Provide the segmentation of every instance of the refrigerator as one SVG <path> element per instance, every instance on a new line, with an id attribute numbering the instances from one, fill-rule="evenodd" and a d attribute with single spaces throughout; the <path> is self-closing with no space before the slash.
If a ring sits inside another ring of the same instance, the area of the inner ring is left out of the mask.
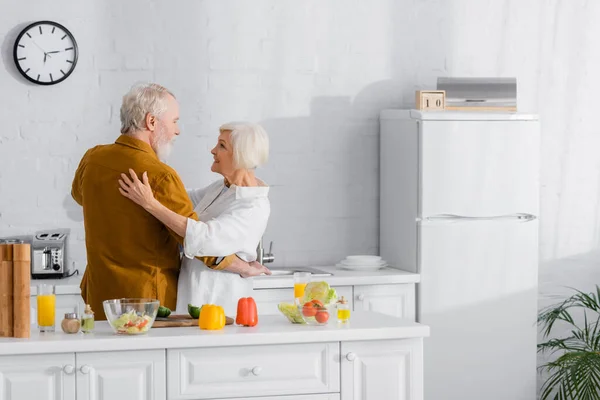
<path id="1" fill-rule="evenodd" d="M 431 337 L 424 339 L 424 400 L 530 400 L 536 398 L 536 373 L 538 254 L 540 134 L 538 117 L 532 114 L 512 113 L 399 110 L 383 110 L 380 116 L 380 255 L 394 267 L 421 274 L 416 293 L 417 321 L 431 327 Z"/>

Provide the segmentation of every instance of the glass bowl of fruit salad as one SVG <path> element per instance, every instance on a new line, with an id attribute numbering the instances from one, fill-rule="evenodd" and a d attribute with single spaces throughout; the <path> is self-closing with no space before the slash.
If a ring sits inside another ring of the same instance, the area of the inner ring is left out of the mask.
<path id="1" fill-rule="evenodd" d="M 107 300 L 103 302 L 103 307 L 108 321 L 113 330 L 118 334 L 135 335 L 147 333 L 153 324 L 157 314 L 160 304 L 159 300 L 140 298 L 124 298 L 120 299 Z"/>

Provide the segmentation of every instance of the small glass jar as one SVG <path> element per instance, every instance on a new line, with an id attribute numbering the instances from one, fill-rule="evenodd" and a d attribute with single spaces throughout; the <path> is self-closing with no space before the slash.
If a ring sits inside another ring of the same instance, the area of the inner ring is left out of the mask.
<path id="1" fill-rule="evenodd" d="M 94 318 L 94 313 L 91 308 L 91 307 L 88 303 L 85 308 L 85 310 L 82 317 L 81 328 L 82 332 L 87 333 L 91 333 L 93 332 L 95 323 Z"/>
<path id="2" fill-rule="evenodd" d="M 78 333 L 80 329 L 81 324 L 79 319 L 77 313 L 66 313 L 61 323 L 61 327 L 64 332 L 70 334 Z"/>
<path id="3" fill-rule="evenodd" d="M 346 299 L 342 296 L 337 303 L 337 318 L 339 323 L 345 323 L 349 321 L 351 312 L 350 308 Z"/>

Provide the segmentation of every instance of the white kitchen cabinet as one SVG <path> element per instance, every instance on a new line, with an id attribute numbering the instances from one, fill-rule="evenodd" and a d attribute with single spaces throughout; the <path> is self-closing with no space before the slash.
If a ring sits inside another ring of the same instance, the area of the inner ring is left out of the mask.
<path id="1" fill-rule="evenodd" d="M 77 313 L 80 318 L 85 306 L 82 297 L 79 295 L 56 295 L 55 316 L 55 326 L 57 330 L 61 330 L 60 325 L 66 313 Z M 31 320 L 32 326 L 37 327 L 37 296 L 31 296 Z"/>
<path id="2" fill-rule="evenodd" d="M 292 288 L 280 288 L 276 289 L 254 289 L 253 293 L 253 297 L 257 305 L 259 315 L 280 315 L 281 313 L 277 307 L 279 303 L 284 302 L 293 303 L 294 289 Z M 336 286 L 332 287 L 335 289 L 339 297 L 343 296 L 351 302 L 352 297 L 352 286 Z"/>
<path id="3" fill-rule="evenodd" d="M 354 304 L 353 309 L 377 312 L 401 318 L 405 318 L 411 321 L 415 321 L 416 308 L 415 305 L 415 284 L 393 284 L 389 285 L 354 285 Z"/>
<path id="4" fill-rule="evenodd" d="M 406 400 L 423 400 L 422 382 L 423 364 L 422 339 L 374 341 L 341 342 L 341 400 L 376 400 L 383 399 Z"/>
<path id="5" fill-rule="evenodd" d="M 75 400 L 76 396 L 75 372 L 75 356 L 72 352 L 64 354 L 9 356 L 0 356 L 0 400 Z"/>
<path id="6" fill-rule="evenodd" d="M 166 400 L 166 376 L 165 349 L 157 350 L 106 352 L 82 353 L 76 353 L 77 369 L 77 400 Z"/>
<path id="7" fill-rule="evenodd" d="M 330 393 L 340 392 L 339 342 L 323 343 L 234 347 L 223 347 L 192 349 L 176 349 L 167 351 L 168 379 L 168 396 L 170 400 L 199 399 L 214 399 L 219 398 L 264 396 Z"/>

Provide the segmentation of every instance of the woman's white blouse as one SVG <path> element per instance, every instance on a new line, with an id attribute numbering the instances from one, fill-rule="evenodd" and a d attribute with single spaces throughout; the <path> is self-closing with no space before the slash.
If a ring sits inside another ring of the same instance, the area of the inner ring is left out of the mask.
<path id="1" fill-rule="evenodd" d="M 219 180 L 205 188 L 189 191 L 188 194 L 194 205 L 199 221 L 188 218 L 186 232 L 184 240 L 184 253 L 187 258 L 191 259 L 197 256 L 224 256 L 235 253 L 239 257 L 248 262 L 256 260 L 256 248 L 266 228 L 270 212 L 270 205 L 268 197 L 269 186 L 249 187 L 240 187 L 233 185 L 226 187 L 223 180 Z"/>

